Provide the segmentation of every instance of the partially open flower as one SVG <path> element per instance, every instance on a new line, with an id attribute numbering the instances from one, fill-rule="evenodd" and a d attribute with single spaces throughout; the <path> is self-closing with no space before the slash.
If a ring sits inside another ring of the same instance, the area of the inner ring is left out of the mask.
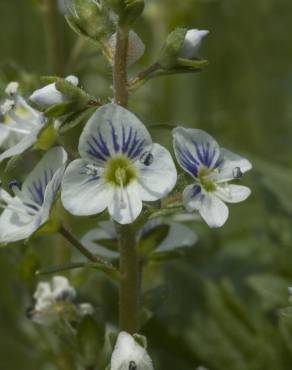
<path id="1" fill-rule="evenodd" d="M 66 152 L 60 147 L 56 147 L 47 152 L 46 154 L 28 176 L 21 187 L 16 181 L 11 181 L 9 186 L 13 194 L 13 197 L 1 187 L 0 190 L 0 207 L 5 209 L 0 216 L 0 243 L 6 243 L 25 239 L 32 235 L 37 230 L 48 221 L 50 215 L 50 211 L 59 189 L 67 158 Z"/>
<path id="2" fill-rule="evenodd" d="M 47 108 L 53 105 L 60 104 L 62 103 L 70 100 L 70 98 L 63 94 L 59 91 L 56 88 L 56 87 L 55 83 L 51 83 L 37 90 L 30 96 L 29 100 L 37 106 L 43 109 Z M 65 80 L 66 80 L 71 83 L 73 84 L 71 85 L 77 86 L 79 82 L 78 78 L 72 75 L 68 76 Z"/>
<path id="3" fill-rule="evenodd" d="M 51 282 L 40 282 L 37 286 L 37 288 L 34 294 L 35 305 L 27 311 L 28 316 L 35 322 L 42 325 L 49 325 L 61 319 L 70 321 L 75 319 L 79 316 L 82 316 L 93 313 L 93 307 L 89 303 L 75 304 L 74 301 L 76 297 L 76 291 L 70 284 L 67 278 L 62 276 L 54 276 Z"/>
<path id="4" fill-rule="evenodd" d="M 233 184 L 229 184 L 230 181 L 239 179 L 244 173 L 252 168 L 251 162 L 231 152 L 224 148 L 220 148 L 217 142 L 208 134 L 202 130 L 194 129 L 187 129 L 180 127 L 173 130 L 173 139 L 175 154 L 178 161 L 181 167 L 194 178 L 195 183 L 186 187 L 183 193 L 183 203 L 188 211 L 192 211 L 197 210 L 210 227 L 220 227 L 226 222 L 229 213 L 228 208 L 224 202 L 231 203 L 235 203 L 243 201 L 249 196 L 251 192 L 249 188 L 244 186 Z"/>
<path id="5" fill-rule="evenodd" d="M 185 36 L 185 39 L 181 48 L 180 54 L 181 58 L 192 59 L 197 56 L 197 53 L 201 45 L 202 41 L 205 36 L 209 34 L 209 30 L 205 30 L 191 29 L 192 30 L 188 30 Z"/>
<path id="6" fill-rule="evenodd" d="M 4 133 L 4 140 L 1 136 L 0 145 L 5 144 L 3 145 L 9 149 L 0 154 L 0 162 L 8 158 L 21 154 L 35 143 L 40 133 L 44 128 L 47 120 L 42 113 L 32 108 L 18 92 L 18 82 L 11 82 L 7 87 L 5 91 L 9 97 L 2 105 L 0 108 L 3 118 L 0 124 L 0 134 Z"/>
<path id="7" fill-rule="evenodd" d="M 142 209 L 142 201 L 154 201 L 163 197 L 171 191 L 175 185 L 177 176 L 175 166 L 169 152 L 162 146 L 153 142 L 145 126 L 139 121 L 137 117 L 127 110 L 115 104 L 107 104 L 97 110 L 87 123 L 80 137 L 79 146 L 79 151 L 81 158 L 71 162 L 66 170 L 62 184 L 62 201 L 65 208 L 74 215 L 92 215 L 102 212 L 107 208 L 113 219 L 119 223 L 124 224 L 133 222 L 139 215 Z"/>
<path id="8" fill-rule="evenodd" d="M 118 337 L 111 359 L 111 370 L 154 370 L 153 366 L 152 361 L 145 348 L 144 348 L 139 344 L 136 341 L 131 335 L 126 332 L 121 332 Z"/>

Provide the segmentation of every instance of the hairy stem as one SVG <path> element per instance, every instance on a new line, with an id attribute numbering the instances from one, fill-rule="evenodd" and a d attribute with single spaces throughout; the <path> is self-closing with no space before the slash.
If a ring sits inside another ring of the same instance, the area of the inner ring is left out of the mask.
<path id="1" fill-rule="evenodd" d="M 47 40 L 48 57 L 50 66 L 51 72 L 58 75 L 62 75 L 64 67 L 64 59 L 63 48 L 62 31 L 60 25 L 60 16 L 58 11 L 58 7 L 57 0 L 46 0 L 45 15 L 45 24 Z"/>
<path id="2" fill-rule="evenodd" d="M 119 323 L 120 329 L 132 334 L 139 330 L 139 298 L 140 294 L 139 259 L 136 247 L 136 235 L 131 225 L 122 225 L 116 225 L 119 240 L 120 262 L 120 275 L 119 298 Z M 115 50 L 113 70 L 113 85 L 115 102 L 123 107 L 127 107 L 128 98 L 127 81 L 127 61 L 128 39 L 128 30 L 118 27 L 117 32 L 116 50 Z"/>

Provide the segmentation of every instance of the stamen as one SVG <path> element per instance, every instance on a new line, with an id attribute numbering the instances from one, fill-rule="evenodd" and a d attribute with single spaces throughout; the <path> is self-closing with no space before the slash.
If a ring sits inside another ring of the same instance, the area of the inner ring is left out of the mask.
<path id="1" fill-rule="evenodd" d="M 135 362 L 134 361 L 130 361 L 129 364 L 128 370 L 136 370 L 137 368 L 137 366 Z"/>
<path id="2" fill-rule="evenodd" d="M 120 186 L 120 205 L 121 209 L 125 209 L 126 208 L 126 204 L 124 190 L 124 182 L 126 179 L 126 173 L 125 169 L 121 168 L 118 168 L 115 173 L 115 176 L 117 181 Z"/>
<path id="3" fill-rule="evenodd" d="M 3 115 L 5 115 L 11 111 L 15 106 L 15 102 L 13 100 L 9 99 L 6 99 L 8 100 L 4 100 L 6 101 L 1 105 L 0 110 Z"/>

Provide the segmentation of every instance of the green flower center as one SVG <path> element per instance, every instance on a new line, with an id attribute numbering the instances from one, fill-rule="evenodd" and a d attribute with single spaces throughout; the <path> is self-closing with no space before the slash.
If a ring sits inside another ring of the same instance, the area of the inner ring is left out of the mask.
<path id="1" fill-rule="evenodd" d="M 201 185 L 204 190 L 208 192 L 214 192 L 216 189 L 216 184 L 209 178 L 208 177 L 212 171 L 204 167 L 198 171 L 198 177 Z"/>
<path id="2" fill-rule="evenodd" d="M 105 180 L 110 183 L 116 186 L 120 186 L 124 187 L 130 184 L 133 180 L 137 178 L 137 173 L 131 162 L 126 157 L 122 156 L 118 156 L 110 159 L 107 163 L 104 175 Z"/>

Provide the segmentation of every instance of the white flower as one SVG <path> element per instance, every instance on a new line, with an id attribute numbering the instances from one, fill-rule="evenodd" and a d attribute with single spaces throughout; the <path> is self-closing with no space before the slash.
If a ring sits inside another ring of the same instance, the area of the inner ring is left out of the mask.
<path id="1" fill-rule="evenodd" d="M 130 66 L 136 63 L 143 55 L 145 51 L 145 46 L 144 44 L 138 35 L 132 30 L 130 30 L 129 35 L 128 44 L 127 61 L 127 65 Z M 114 58 L 115 49 L 116 45 L 116 33 L 115 33 L 110 37 L 109 41 L 110 49 L 111 47 L 112 58 Z"/>
<path id="2" fill-rule="evenodd" d="M 152 361 L 146 350 L 142 346 L 138 344 L 132 336 L 126 332 L 121 332 L 118 337 L 111 359 L 111 370 L 154 370 L 153 366 Z"/>
<path id="3" fill-rule="evenodd" d="M 44 109 L 56 104 L 60 104 L 67 101 L 70 101 L 70 98 L 63 94 L 59 91 L 56 88 L 56 87 L 55 83 L 51 83 L 33 92 L 29 99 L 32 102 L 43 109 Z M 65 79 L 72 84 L 72 85 L 77 86 L 79 82 L 78 78 L 72 75 L 69 76 Z"/>
<path id="4" fill-rule="evenodd" d="M 25 180 L 21 188 L 15 180 L 10 183 L 10 188 L 14 195 L 13 197 L 1 187 L 0 190 L 0 207 L 5 208 L 0 216 L 0 243 L 6 243 L 26 239 L 44 224 L 48 221 L 51 207 L 56 197 L 62 178 L 67 158 L 66 152 L 60 147 L 56 147 L 49 150 Z"/>
<path id="5" fill-rule="evenodd" d="M 115 104 L 107 104 L 96 111 L 87 123 L 80 137 L 79 144 L 79 151 L 81 158 L 71 162 L 66 170 L 62 184 L 61 198 L 65 208 L 74 215 L 92 215 L 102 212 L 107 208 L 113 219 L 119 223 L 124 224 L 133 222 L 139 215 L 142 209 L 142 201 L 154 201 L 163 197 L 172 190 L 176 182 L 177 175 L 174 163 L 169 152 L 159 144 L 153 143 L 145 126 L 129 111 Z"/>
<path id="6" fill-rule="evenodd" d="M 150 233 L 157 227 L 161 225 L 168 225 L 169 229 L 168 233 L 164 239 L 160 243 L 155 250 L 155 253 L 165 252 L 174 250 L 178 248 L 191 247 L 197 242 L 197 236 L 193 231 L 184 225 L 170 221 L 165 220 L 158 218 L 147 222 L 137 233 L 137 239 L 138 241 L 143 237 Z M 120 255 L 118 251 L 107 248 L 99 243 L 99 240 L 108 240 L 117 241 L 117 235 L 114 223 L 110 221 L 104 221 L 99 223 L 99 227 L 91 230 L 82 237 L 81 241 L 91 252 L 107 258 L 116 258 Z"/>
<path id="7" fill-rule="evenodd" d="M 47 119 L 39 112 L 31 107 L 18 92 L 18 82 L 11 82 L 7 87 L 5 91 L 9 96 L 9 99 L 3 103 L 0 109 L 3 116 L 2 121 L 0 124 L 0 145 L 8 149 L 0 154 L 0 162 L 8 158 L 19 155 L 32 146 L 36 142 L 39 135 L 46 125 Z"/>
<path id="8" fill-rule="evenodd" d="M 218 144 L 212 137 L 202 130 L 177 127 L 173 132 L 174 148 L 176 157 L 181 167 L 194 178 L 195 183 L 186 187 L 183 193 L 183 203 L 188 211 L 197 210 L 210 227 L 220 227 L 225 223 L 228 217 L 228 208 L 224 202 L 235 203 L 243 201 L 250 195 L 251 191 L 247 187 L 228 183 L 229 181 L 240 178 L 242 174 L 251 169 L 252 165 L 249 161 L 231 152 L 224 148 L 220 148 Z"/>
<path id="9" fill-rule="evenodd" d="M 207 35 L 208 35 L 209 31 L 205 30 L 192 29 L 187 31 L 180 53 L 181 58 L 191 59 L 195 57 L 201 45 L 203 38 Z"/>

